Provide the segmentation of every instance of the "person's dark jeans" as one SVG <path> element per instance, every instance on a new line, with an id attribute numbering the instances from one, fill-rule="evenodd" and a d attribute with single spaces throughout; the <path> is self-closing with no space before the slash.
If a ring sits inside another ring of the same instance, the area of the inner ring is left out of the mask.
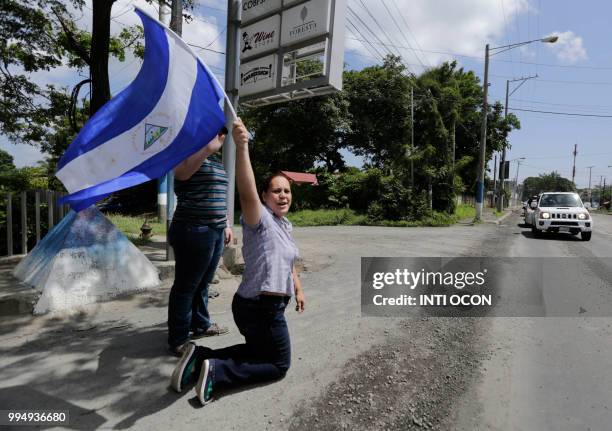
<path id="1" fill-rule="evenodd" d="M 208 329 L 211 324 L 208 308 L 208 287 L 213 278 L 224 247 L 224 229 L 173 221 L 170 226 L 168 238 L 175 255 L 175 279 L 170 294 L 168 312 L 168 344 L 172 347 L 176 347 L 188 341 L 190 329 Z"/>
<path id="2" fill-rule="evenodd" d="M 226 389 L 244 385 L 274 380 L 284 377 L 290 367 L 291 356 L 290 338 L 284 312 L 290 297 L 261 295 L 253 299 L 243 298 L 236 294 L 232 303 L 232 310 L 235 322 L 240 332 L 245 338 L 245 343 L 216 350 L 210 350 L 205 356 L 211 359 L 213 390 Z"/>

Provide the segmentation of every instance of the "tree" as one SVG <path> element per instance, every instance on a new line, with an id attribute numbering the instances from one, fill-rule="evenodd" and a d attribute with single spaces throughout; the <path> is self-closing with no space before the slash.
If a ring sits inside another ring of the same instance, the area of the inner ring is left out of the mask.
<path id="1" fill-rule="evenodd" d="M 0 173 L 3 173 L 11 171 L 15 169 L 15 164 L 14 166 L 13 158 L 9 153 L 5 151 L 0 149 Z"/>
<path id="2" fill-rule="evenodd" d="M 139 28 L 125 29 L 116 37 L 111 37 L 104 29 L 110 26 L 110 9 L 115 0 L 93 0 L 93 34 L 76 27 L 74 13 L 70 10 L 81 11 L 85 0 L 32 0 L 5 0 L 0 3 L 0 86 L 2 90 L 0 98 L 0 133 L 5 134 L 12 142 L 39 145 L 48 139 L 49 134 L 62 127 L 71 103 L 68 90 L 51 85 L 41 85 L 31 76 L 37 72 L 49 72 L 58 67 L 66 65 L 75 69 L 75 73 L 87 67 L 91 68 L 92 80 L 92 111 L 109 99 L 107 70 L 108 53 L 123 61 L 127 47 L 133 48 L 137 54 L 142 52 L 142 45 L 137 44 L 143 32 Z"/>
<path id="3" fill-rule="evenodd" d="M 562 177 L 558 172 L 554 171 L 549 174 L 541 174 L 537 177 L 528 177 L 524 180 L 523 185 L 522 199 L 524 200 L 531 196 L 539 194 L 543 192 L 572 192 L 576 191 L 575 185 L 570 180 Z"/>
<path id="4" fill-rule="evenodd" d="M 252 156 L 256 177 L 260 178 L 270 172 L 281 170 L 305 171 L 319 164 L 323 164 L 331 171 L 344 168 L 344 162 L 339 150 L 347 146 L 344 137 L 350 129 L 348 118 L 348 101 L 343 93 L 337 93 L 333 95 L 306 99 L 245 110 L 242 116 L 254 136 Z"/>
<path id="5" fill-rule="evenodd" d="M 410 92 L 411 84 L 410 79 L 405 73 L 405 67 L 398 56 L 388 55 L 382 64 L 366 68 L 360 71 L 349 71 L 344 74 L 344 91 L 350 107 L 350 129 L 346 136 L 346 144 L 357 154 L 365 157 L 373 166 L 389 168 L 391 164 L 396 163 L 404 153 L 405 146 L 410 137 Z"/>

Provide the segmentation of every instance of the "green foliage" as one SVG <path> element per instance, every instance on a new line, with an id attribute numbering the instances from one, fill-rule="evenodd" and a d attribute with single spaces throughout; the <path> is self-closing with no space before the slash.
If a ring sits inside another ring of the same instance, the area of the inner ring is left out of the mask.
<path id="1" fill-rule="evenodd" d="M 456 215 L 458 219 L 468 219 L 468 218 L 472 219 L 475 217 L 476 213 L 475 209 L 473 206 L 465 204 L 461 204 L 456 207 L 455 211 L 455 215 Z"/>
<path id="2" fill-rule="evenodd" d="M 347 145 L 341 139 L 349 128 L 348 118 L 348 102 L 342 92 L 333 95 L 318 97 L 252 109 L 243 112 L 241 116 L 254 136 L 252 143 L 251 158 L 256 178 L 264 178 L 268 173 L 283 170 L 302 172 L 312 168 L 317 164 L 322 164 L 332 171 L 345 166 L 339 150 Z"/>
<path id="3" fill-rule="evenodd" d="M 152 227 L 152 235 L 166 235 L 166 228 L 165 223 L 157 223 L 155 215 L 151 214 L 136 216 L 128 216 L 120 214 L 108 213 L 104 215 L 121 231 L 126 234 L 140 235 L 140 228 L 146 220 L 148 224 Z"/>
<path id="4" fill-rule="evenodd" d="M 34 72 L 48 72 L 65 65 L 75 69 L 75 73 L 103 60 L 91 53 L 92 35 L 88 31 L 78 28 L 75 23 L 76 19 L 72 11 L 80 12 L 84 4 L 84 0 L 3 0 L 0 4 L 0 84 L 2 90 L 0 98 L 0 132 L 8 137 L 12 142 L 33 145 L 42 145 L 42 152 L 58 154 L 59 150 L 54 149 L 52 136 L 63 128 L 70 104 L 70 90 L 47 84 L 42 86 L 36 83 L 32 77 Z M 142 27 L 124 28 L 119 35 L 110 37 L 108 41 L 109 54 L 123 61 L 127 50 L 131 50 L 137 55 L 142 55 Z M 107 0 L 110 8 L 116 0 Z M 99 67 L 108 67 L 105 63 Z"/>
<path id="5" fill-rule="evenodd" d="M 35 189 L 48 189 L 47 172 L 41 164 L 37 167 L 28 167 L 16 168 L 13 163 L 13 158 L 7 152 L 0 150 L 0 191 L 10 191 L 17 192 Z"/>
<path id="6" fill-rule="evenodd" d="M 410 79 L 405 73 L 405 67 L 401 62 L 399 57 L 389 55 L 382 64 L 366 68 L 360 71 L 349 71 L 344 74 L 344 91 L 350 105 L 350 130 L 346 135 L 346 143 L 356 154 L 366 157 L 374 167 L 384 167 L 400 159 L 410 138 Z"/>
<path id="7" fill-rule="evenodd" d="M 554 171 L 549 174 L 542 174 L 537 177 L 529 177 L 524 180 L 523 187 L 522 200 L 526 200 L 531 196 L 544 192 L 571 192 L 576 191 L 575 185 L 570 180 L 562 177 L 558 172 Z"/>

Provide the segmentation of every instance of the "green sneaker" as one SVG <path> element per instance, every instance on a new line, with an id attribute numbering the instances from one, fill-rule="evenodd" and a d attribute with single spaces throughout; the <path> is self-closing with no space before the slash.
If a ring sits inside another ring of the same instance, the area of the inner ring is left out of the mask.
<path id="1" fill-rule="evenodd" d="M 211 368 L 211 362 L 207 359 L 203 361 L 203 362 L 200 374 L 195 388 L 196 394 L 201 404 L 205 405 L 213 401 L 212 394 L 213 390 L 213 386 Z"/>
<path id="2" fill-rule="evenodd" d="M 175 391 L 180 393 L 184 387 L 190 383 L 193 379 L 197 361 L 196 348 L 196 344 L 189 342 L 183 348 L 182 356 L 174 370 L 171 379 L 171 386 Z"/>

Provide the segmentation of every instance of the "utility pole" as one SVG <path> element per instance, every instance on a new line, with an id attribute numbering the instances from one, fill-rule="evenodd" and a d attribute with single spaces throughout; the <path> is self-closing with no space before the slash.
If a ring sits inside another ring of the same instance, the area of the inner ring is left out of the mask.
<path id="1" fill-rule="evenodd" d="M 239 101 L 238 92 L 238 55 L 240 47 L 239 29 L 241 18 L 240 0 L 228 0 L 227 7 L 226 59 L 225 72 L 225 91 L 232 105 L 237 110 Z M 227 209 L 229 225 L 233 227 L 234 221 L 235 193 L 235 171 L 236 149 L 232 135 L 232 127 L 231 120 L 227 120 L 226 126 L 230 132 L 226 138 L 222 153 L 223 164 L 228 177 Z M 225 104 L 225 117 L 231 119 L 231 110 L 226 99 Z"/>
<path id="2" fill-rule="evenodd" d="M 577 144 L 575 144 L 573 155 L 573 161 L 572 178 L 572 182 L 574 185 L 575 187 L 575 180 L 576 164 L 577 148 Z"/>
<path id="3" fill-rule="evenodd" d="M 519 170 L 521 162 L 520 158 L 517 162 L 517 167 L 515 181 L 515 199 L 519 199 L 518 194 L 519 189 L 518 184 L 518 180 Z"/>
<path id="4" fill-rule="evenodd" d="M 451 182 L 452 190 L 452 194 L 455 198 L 456 200 L 455 192 L 455 169 L 456 147 L 456 119 L 457 118 L 453 117 L 452 130 L 452 168 L 451 173 L 452 177 Z M 451 205 L 449 201 L 449 210 L 451 207 Z"/>
<path id="5" fill-rule="evenodd" d="M 167 175 L 165 175 L 158 179 L 158 192 L 157 197 L 158 217 L 159 223 L 166 223 L 167 219 L 167 208 L 168 184 Z M 170 22 L 170 7 L 166 0 L 159 0 L 159 12 L 158 17 L 160 22 L 168 26 Z"/>
<path id="6" fill-rule="evenodd" d="M 493 187 L 494 192 L 498 189 L 497 188 L 497 155 L 495 155 L 494 158 L 494 176 L 493 174 L 494 182 L 494 189 Z M 493 201 L 491 206 L 494 207 L 496 207 L 495 196 L 497 195 L 494 193 L 493 196 Z"/>
<path id="7" fill-rule="evenodd" d="M 596 166 L 593 165 L 588 167 L 589 171 L 589 183 L 588 190 L 589 202 L 591 205 L 592 207 L 592 200 L 591 181 L 591 176 L 592 168 Z"/>
<path id="8" fill-rule="evenodd" d="M 174 175 L 171 169 L 167 174 L 166 188 L 167 192 L 167 215 L 166 224 L 167 228 L 166 241 L 166 260 L 170 261 L 174 260 L 174 253 L 172 248 L 169 244 L 168 235 L 169 228 L 174 214 Z M 183 15 L 182 0 L 172 0 L 171 10 L 170 27 L 178 36 L 182 36 L 182 25 Z M 161 4 L 160 6 L 160 16 L 161 14 Z"/>
<path id="9" fill-rule="evenodd" d="M 480 221 L 482 217 L 484 190 L 484 184 L 486 149 L 487 127 L 488 101 L 488 79 L 489 57 L 489 44 L 486 44 L 485 55 L 484 73 L 483 92 L 483 101 L 482 114 L 483 116 L 481 130 L 481 136 L 477 177 L 476 186 L 476 213 L 475 220 Z"/>
<path id="10" fill-rule="evenodd" d="M 414 151 L 414 94 L 413 87 L 411 87 L 411 148 L 411 156 L 412 156 Z M 414 168 L 413 161 L 412 157 L 411 157 L 410 162 L 411 189 L 414 189 Z"/>
<path id="11" fill-rule="evenodd" d="M 507 118 L 508 112 L 509 101 L 509 97 L 521 87 L 527 80 L 537 78 L 538 74 L 526 77 L 522 77 L 517 79 L 507 80 L 506 85 L 505 110 L 504 114 L 504 118 Z M 498 211 L 502 211 L 504 207 L 503 199 L 504 197 L 504 179 L 505 173 L 506 151 L 506 146 L 504 143 L 503 147 L 500 166 L 499 179 L 499 192 L 497 193 L 498 197 L 497 208 Z M 511 82 L 521 82 L 512 92 L 509 91 Z"/>

